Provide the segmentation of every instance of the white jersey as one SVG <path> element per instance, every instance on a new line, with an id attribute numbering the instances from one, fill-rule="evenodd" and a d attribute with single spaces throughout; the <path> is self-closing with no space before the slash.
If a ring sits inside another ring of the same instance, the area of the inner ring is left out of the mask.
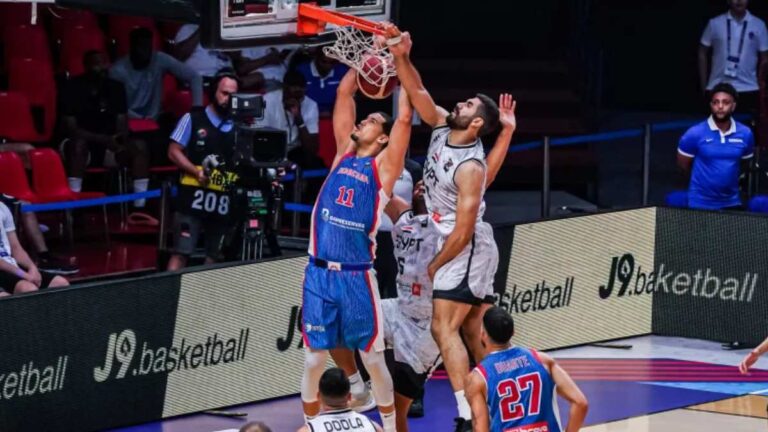
<path id="1" fill-rule="evenodd" d="M 450 128 L 445 125 L 437 127 L 433 130 L 424 167 L 424 181 L 426 188 L 426 202 L 431 217 L 441 236 L 446 237 L 453 231 L 456 219 L 456 205 L 458 197 L 458 189 L 454 181 L 456 170 L 465 162 L 474 160 L 485 166 L 485 153 L 480 138 L 474 144 L 463 146 L 455 146 L 448 143 Z M 485 211 L 485 201 L 481 200 L 476 223 L 480 224 Z M 483 185 L 483 193 L 486 186 Z"/>
<path id="2" fill-rule="evenodd" d="M 350 409 L 326 412 L 321 414 L 307 423 L 311 432 L 331 432 L 342 431 L 365 432 L 377 432 L 371 420 L 367 417 L 357 413 Z"/>
<path id="3" fill-rule="evenodd" d="M 416 215 L 410 210 L 401 215 L 395 223 L 392 233 L 394 248 L 394 254 L 398 267 L 398 273 L 396 279 L 399 309 L 405 316 L 419 320 L 431 320 L 432 312 L 432 284 L 428 276 L 427 267 L 437 252 L 437 246 L 438 232 L 429 224 L 429 215 Z"/>

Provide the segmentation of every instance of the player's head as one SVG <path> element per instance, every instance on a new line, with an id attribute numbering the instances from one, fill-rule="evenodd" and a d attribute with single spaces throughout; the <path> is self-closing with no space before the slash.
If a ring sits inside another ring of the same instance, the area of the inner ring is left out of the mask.
<path id="1" fill-rule="evenodd" d="M 153 50 L 153 34 L 151 30 L 145 27 L 139 27 L 134 29 L 130 33 L 130 48 L 129 57 L 133 67 L 137 70 L 145 69 L 149 64 L 151 62 Z"/>
<path id="2" fill-rule="evenodd" d="M 728 121 L 731 117 L 736 107 L 738 97 L 738 93 L 732 85 L 727 83 L 720 83 L 713 88 L 710 94 L 710 107 L 712 115 L 716 121 Z"/>
<path id="3" fill-rule="evenodd" d="M 103 52 L 96 50 L 88 50 L 83 56 L 83 64 L 85 73 L 92 78 L 99 78 L 105 76 L 108 68 L 105 54 Z"/>
<path id="4" fill-rule="evenodd" d="M 352 131 L 351 138 L 357 145 L 358 150 L 366 150 L 373 149 L 372 154 L 377 154 L 387 146 L 389 142 L 389 135 L 393 126 L 393 118 L 384 112 L 374 112 L 358 123 Z"/>
<path id="5" fill-rule="evenodd" d="M 220 116 L 225 116 L 229 114 L 231 95 L 238 92 L 239 86 L 239 80 L 234 70 L 230 68 L 223 68 L 214 76 L 209 88 L 209 102 Z"/>
<path id="6" fill-rule="evenodd" d="M 272 432 L 268 426 L 262 422 L 254 421 L 255 422 L 250 422 L 242 426 L 239 430 L 239 432 Z"/>
<path id="7" fill-rule="evenodd" d="M 412 200 L 412 206 L 414 214 L 418 215 L 427 214 L 428 212 L 426 204 L 424 195 L 426 191 L 424 183 L 425 181 L 421 180 L 414 185 Z"/>
<path id="8" fill-rule="evenodd" d="M 344 371 L 339 368 L 332 368 L 325 371 L 320 378 L 319 389 L 319 396 L 324 406 L 331 408 L 347 408 L 351 397 L 350 388 L 350 383 Z"/>
<path id="9" fill-rule="evenodd" d="M 481 339 L 484 346 L 505 346 L 509 344 L 511 339 L 514 334 L 514 322 L 512 316 L 505 310 L 497 306 L 493 306 L 486 311 L 483 317 L 483 323 L 481 335 Z"/>
<path id="10" fill-rule="evenodd" d="M 283 101 L 291 99 L 299 103 L 303 100 L 306 95 L 306 90 L 307 86 L 306 79 L 303 74 L 295 70 L 290 70 L 285 75 L 283 79 Z"/>
<path id="11" fill-rule="evenodd" d="M 465 101 L 457 103 L 453 110 L 446 118 L 447 123 L 451 129 L 466 130 L 470 129 L 474 131 L 477 136 L 483 136 L 494 131 L 497 127 L 499 123 L 499 109 L 497 103 L 485 94 L 477 94 L 476 96 Z"/>
<path id="12" fill-rule="evenodd" d="M 737 14 L 741 14 L 745 13 L 748 7 L 748 0 L 727 0 L 730 10 Z"/>

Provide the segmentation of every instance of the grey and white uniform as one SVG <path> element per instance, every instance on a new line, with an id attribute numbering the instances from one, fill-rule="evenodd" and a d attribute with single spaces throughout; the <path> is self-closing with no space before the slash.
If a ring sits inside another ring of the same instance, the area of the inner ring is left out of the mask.
<path id="1" fill-rule="evenodd" d="M 473 144 L 461 146 L 451 145 L 448 141 L 450 130 L 449 126 L 440 126 L 433 130 L 424 169 L 424 181 L 426 188 L 426 202 L 432 223 L 439 233 L 438 251 L 442 248 L 447 238 L 455 228 L 458 196 L 458 190 L 454 177 L 459 167 L 465 163 L 480 163 L 486 170 L 485 153 L 480 138 Z M 434 297 L 449 300 L 477 305 L 484 301 L 488 302 L 492 301 L 494 276 L 498 266 L 498 251 L 491 226 L 482 219 L 486 208 L 484 198 L 481 202 L 475 223 L 474 235 L 468 245 L 451 261 L 447 263 L 438 270 L 434 279 Z"/>
<path id="2" fill-rule="evenodd" d="M 307 423 L 311 432 L 342 431 L 367 432 L 377 432 L 371 420 L 367 417 L 357 413 L 350 409 L 343 410 L 331 411 L 323 413 L 313 419 L 308 421 Z"/>
<path id="3" fill-rule="evenodd" d="M 432 317 L 432 285 L 427 274 L 427 266 L 436 253 L 437 233 L 429 222 L 429 215 L 415 215 L 409 210 L 401 215 L 395 223 L 392 231 L 395 258 L 398 265 L 398 273 L 396 278 L 397 298 L 384 300 L 382 306 L 385 319 L 385 340 L 388 346 L 393 347 L 395 360 L 410 366 L 416 374 L 430 374 L 439 363 L 440 351 L 431 334 L 430 328 Z"/>

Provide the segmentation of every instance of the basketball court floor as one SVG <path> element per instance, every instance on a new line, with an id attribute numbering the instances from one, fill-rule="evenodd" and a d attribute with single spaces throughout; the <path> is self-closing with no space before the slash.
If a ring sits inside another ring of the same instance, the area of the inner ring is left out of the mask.
<path id="1" fill-rule="evenodd" d="M 589 399 L 590 407 L 583 432 L 634 432 L 657 431 L 693 432 L 718 431 L 740 432 L 768 431 L 768 358 L 760 358 L 753 373 L 747 376 L 740 375 L 736 367 L 747 351 L 723 351 L 718 343 L 698 340 L 653 336 L 643 336 L 596 346 L 587 346 L 550 352 L 577 382 Z M 235 432 L 247 421 L 263 420 L 275 432 L 294 432 L 302 423 L 300 399 L 296 396 L 260 403 L 227 408 L 223 411 L 247 413 L 247 417 L 229 418 L 206 414 L 196 414 L 159 422 L 114 430 L 114 432 Z M 437 374 L 427 385 L 425 403 L 425 417 L 411 420 L 411 432 L 452 431 L 455 401 L 445 374 Z M 567 403 L 560 401 L 561 418 L 567 418 Z M 373 411 L 369 413 L 374 419 L 379 416 Z"/>

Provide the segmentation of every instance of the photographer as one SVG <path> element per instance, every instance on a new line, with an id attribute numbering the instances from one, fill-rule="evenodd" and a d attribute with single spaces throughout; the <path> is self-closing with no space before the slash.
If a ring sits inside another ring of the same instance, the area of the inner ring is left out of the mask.
<path id="1" fill-rule="evenodd" d="M 238 78 L 231 69 L 222 69 L 216 74 L 210 88 L 210 104 L 204 109 L 183 115 L 172 135 L 168 153 L 169 159 L 181 169 L 181 175 L 174 226 L 174 248 L 168 264 L 168 270 L 176 270 L 185 266 L 198 241 L 201 229 L 205 232 L 206 264 L 222 260 L 222 250 L 231 231 L 227 222 L 231 206 L 228 189 L 235 179 L 235 173 L 217 169 L 220 165 L 233 167 L 235 152 L 235 128 L 229 112 L 230 96 L 238 91 Z"/>

